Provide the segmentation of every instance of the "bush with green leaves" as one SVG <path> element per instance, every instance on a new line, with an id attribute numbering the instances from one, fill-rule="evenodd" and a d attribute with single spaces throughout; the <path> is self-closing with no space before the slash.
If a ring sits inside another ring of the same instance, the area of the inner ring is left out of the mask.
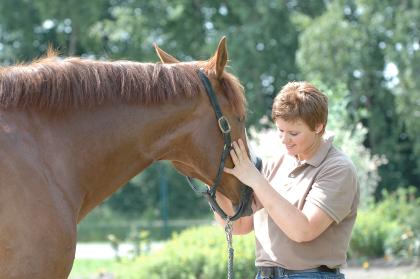
<path id="1" fill-rule="evenodd" d="M 413 186 L 412 188 L 401 188 L 392 193 L 383 192 L 383 199 L 375 205 L 372 205 L 359 211 L 352 237 L 350 245 L 350 255 L 353 257 L 383 257 L 381 256 L 412 258 L 419 255 L 418 246 L 420 239 L 420 198 L 416 198 L 416 191 Z"/>
<path id="2" fill-rule="evenodd" d="M 196 279 L 227 278 L 227 246 L 224 229 L 218 226 L 202 226 L 188 229 L 179 234 L 175 234 L 171 240 L 167 242 L 161 250 L 139 257 L 131 268 L 123 270 L 124 274 L 116 274 L 117 278 L 136 279 L 141 278 L 158 279 Z M 234 272 L 236 278 L 252 278 L 255 274 L 255 242 L 253 234 L 243 236 L 233 236 L 233 248 L 235 249 L 234 260 Z"/>
<path id="3" fill-rule="evenodd" d="M 389 235 L 397 235 L 400 233 L 399 224 L 397 221 L 392 221 L 385 219 L 383 215 L 373 208 L 370 210 L 361 210 L 358 214 L 350 245 L 350 256 L 353 258 L 367 257 L 368 258 L 382 257 L 385 253 L 385 242 Z"/>

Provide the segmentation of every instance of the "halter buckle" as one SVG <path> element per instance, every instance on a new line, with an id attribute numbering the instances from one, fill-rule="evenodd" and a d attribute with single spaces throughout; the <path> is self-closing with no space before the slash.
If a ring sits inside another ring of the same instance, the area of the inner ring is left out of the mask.
<path id="1" fill-rule="evenodd" d="M 228 121 L 225 116 L 222 115 L 218 120 L 219 129 L 223 132 L 222 133 L 226 134 L 231 132 L 231 127 Z"/>

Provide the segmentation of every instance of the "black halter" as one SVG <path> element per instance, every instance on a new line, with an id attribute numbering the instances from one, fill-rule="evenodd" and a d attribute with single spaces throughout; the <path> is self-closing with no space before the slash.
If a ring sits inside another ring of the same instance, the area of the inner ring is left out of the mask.
<path id="1" fill-rule="evenodd" d="M 233 221 L 241 217 L 245 210 L 247 204 L 251 198 L 252 190 L 250 187 L 246 186 L 242 187 L 240 203 L 234 215 L 229 217 L 218 204 L 216 200 L 216 190 L 220 183 L 224 168 L 226 159 L 229 155 L 231 147 L 231 128 L 227 119 L 222 112 L 211 84 L 204 72 L 200 68 L 198 74 L 205 88 L 215 113 L 216 118 L 224 139 L 224 145 L 219 166 L 216 177 L 212 186 L 212 187 L 205 189 L 201 189 L 195 185 L 191 177 L 186 176 L 188 182 L 191 188 L 197 193 L 204 196 L 208 201 L 213 210 L 219 214 L 224 219 L 228 219 Z M 251 158 L 258 169 L 261 169 L 261 159 L 260 159 L 252 154 Z"/>

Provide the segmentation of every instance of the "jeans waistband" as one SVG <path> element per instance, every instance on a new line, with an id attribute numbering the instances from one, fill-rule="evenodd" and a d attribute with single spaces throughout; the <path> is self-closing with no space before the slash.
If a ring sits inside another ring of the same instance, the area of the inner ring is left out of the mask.
<path id="1" fill-rule="evenodd" d="M 264 277 L 275 277 L 285 275 L 289 275 L 301 273 L 306 273 L 323 272 L 327 272 L 331 273 L 338 274 L 340 273 L 340 269 L 338 268 L 331 269 L 324 265 L 318 267 L 309 269 L 299 270 L 291 270 L 280 267 L 257 267 L 258 270 L 260 274 Z"/>

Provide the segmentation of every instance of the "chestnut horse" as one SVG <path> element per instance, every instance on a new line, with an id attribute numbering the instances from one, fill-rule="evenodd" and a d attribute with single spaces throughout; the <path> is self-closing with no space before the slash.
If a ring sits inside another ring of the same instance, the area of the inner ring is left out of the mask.
<path id="1" fill-rule="evenodd" d="M 230 123 L 232 139 L 245 138 L 244 121 L 246 110 L 243 88 L 235 77 L 224 70 L 227 60 L 226 42 L 222 39 L 213 57 L 207 61 L 181 62 L 156 47 L 157 52 L 163 63 L 142 63 L 126 61 L 98 61 L 76 58 L 61 59 L 51 55 L 27 65 L 17 65 L 0 69 L 0 279 L 56 279 L 67 278 L 74 259 L 76 243 L 76 226 L 91 210 L 130 179 L 154 162 L 160 160 L 169 160 L 183 174 L 199 179 L 211 186 L 217 172 L 224 143 L 214 112 L 197 72 L 201 67 L 214 88 L 223 113 Z M 230 199 L 233 205 L 239 204 L 241 185 L 232 175 L 224 174 L 218 189 Z M 228 158 L 225 165 L 232 168 L 233 164 Z"/>

